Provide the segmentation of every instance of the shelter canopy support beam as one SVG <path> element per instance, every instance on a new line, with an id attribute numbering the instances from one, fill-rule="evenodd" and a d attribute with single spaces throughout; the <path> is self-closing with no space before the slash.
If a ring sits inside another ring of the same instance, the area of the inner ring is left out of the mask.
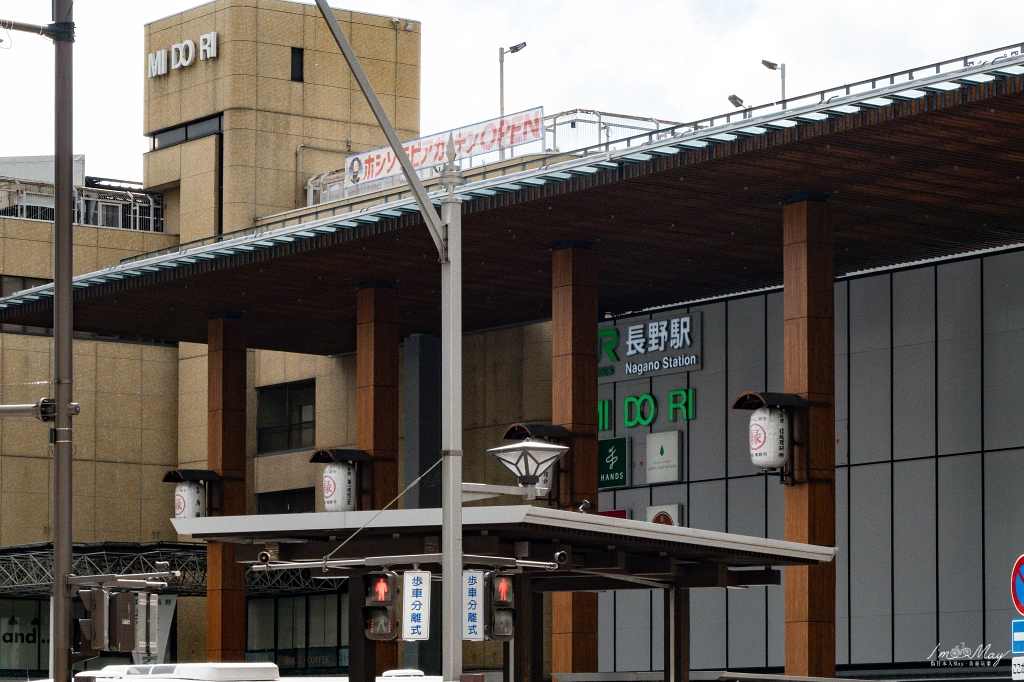
<path id="1" fill-rule="evenodd" d="M 597 346 L 598 291 L 596 254 L 587 243 L 570 242 L 555 250 L 552 259 L 552 424 L 566 427 L 572 435 L 569 452 L 559 461 L 557 486 L 560 509 L 574 510 L 585 500 L 597 504 Z M 555 592 L 552 598 L 552 672 L 598 672 L 597 595 L 592 593 Z"/>
<path id="2" fill-rule="evenodd" d="M 834 298 L 834 241 L 831 208 L 822 197 L 800 196 L 783 206 L 784 312 L 784 390 L 808 401 L 809 407 L 795 409 L 793 470 L 807 474 L 785 489 L 785 540 L 831 547 L 835 545 Z M 827 562 L 812 566 L 791 566 L 785 573 L 785 671 L 787 675 L 830 677 L 835 676 L 835 563 Z"/>
<path id="3" fill-rule="evenodd" d="M 246 511 L 246 344 L 243 322 L 238 315 L 224 314 L 211 319 L 208 325 L 208 468 L 221 476 L 217 514 L 227 516 L 245 515 Z M 245 569 L 235 561 L 235 547 L 232 543 L 208 542 L 207 554 L 207 661 L 245 661 L 246 645 L 246 622 Z"/>

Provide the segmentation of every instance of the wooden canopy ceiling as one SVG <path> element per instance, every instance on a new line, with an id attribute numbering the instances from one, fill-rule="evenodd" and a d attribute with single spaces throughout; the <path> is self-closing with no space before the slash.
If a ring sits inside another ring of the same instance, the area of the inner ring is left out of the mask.
<path id="1" fill-rule="evenodd" d="M 1024 241 L 1024 76 L 1015 76 L 813 122 L 635 162 L 464 203 L 464 327 L 468 331 L 547 318 L 551 315 L 551 251 L 567 240 L 588 241 L 598 253 L 600 312 L 617 313 L 782 284 L 781 204 L 793 195 L 806 192 L 825 194 L 834 208 L 837 274 Z M 208 319 L 220 310 L 243 313 L 249 347 L 321 354 L 343 353 L 355 349 L 355 291 L 363 281 L 392 281 L 400 299 L 401 338 L 413 333 L 438 333 L 440 325 L 440 271 L 434 247 L 417 214 L 408 214 L 338 232 L 302 238 L 277 246 L 90 285 L 75 291 L 75 330 L 129 337 L 205 343 Z M 53 299 L 44 297 L 0 310 L 0 322 L 50 327 Z"/>

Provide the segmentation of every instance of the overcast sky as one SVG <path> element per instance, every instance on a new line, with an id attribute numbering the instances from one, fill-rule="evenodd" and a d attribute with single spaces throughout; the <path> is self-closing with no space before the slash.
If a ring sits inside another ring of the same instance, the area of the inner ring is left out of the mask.
<path id="1" fill-rule="evenodd" d="M 427 134 L 498 115 L 497 47 L 527 41 L 526 50 L 506 57 L 506 112 L 544 105 L 546 114 L 577 107 L 684 121 L 729 111 L 728 95 L 735 93 L 751 104 L 778 99 L 778 74 L 761 67 L 761 58 L 786 63 L 789 96 L 1024 41 L 1024 1 L 986 0 L 965 3 L 946 0 L 903 0 L 844 2 L 813 0 L 676 0 L 668 3 L 655 0 L 331 0 L 338 7 L 418 20 L 423 23 L 421 131 Z M 87 174 L 141 180 L 141 155 L 148 147 L 142 135 L 143 24 L 202 3 L 198 0 L 79 0 L 75 4 L 75 153 L 85 153 Z M 39 36 L 0 33 L 0 99 L 0 156 L 53 154 L 52 46 Z M 0 18 L 49 23 L 51 0 L 0 0 Z"/>

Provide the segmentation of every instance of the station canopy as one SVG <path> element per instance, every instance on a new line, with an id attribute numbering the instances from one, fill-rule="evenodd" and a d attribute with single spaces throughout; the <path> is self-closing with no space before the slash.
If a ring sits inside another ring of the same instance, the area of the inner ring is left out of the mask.
<path id="1" fill-rule="evenodd" d="M 464 507 L 463 548 L 467 564 L 473 564 L 472 556 L 528 559 L 532 561 L 551 562 L 556 552 L 565 552 L 567 560 L 557 571 L 536 570 L 536 589 L 543 591 L 625 589 L 657 586 L 666 583 L 689 587 L 731 587 L 779 583 L 778 566 L 809 565 L 832 561 L 837 549 L 793 542 L 635 521 L 529 505 Z M 272 543 L 281 561 L 318 561 L 333 553 L 332 558 L 398 557 L 394 564 L 413 564 L 408 555 L 438 554 L 441 528 L 441 509 L 427 509 L 313 513 L 172 519 L 176 532 L 204 540 L 238 543 L 235 560 L 256 563 L 258 553 Z M 338 547 L 360 528 L 358 535 Z M 431 561 L 415 561 L 429 566 Z"/>
<path id="2" fill-rule="evenodd" d="M 600 312 L 616 314 L 782 285 L 782 203 L 804 195 L 828 199 L 834 213 L 836 274 L 844 274 L 1024 243 L 1024 58 L 1018 45 L 986 56 L 924 67 L 787 101 L 787 108 L 769 105 L 552 157 L 550 165 L 474 181 L 458 189 L 463 202 L 463 319 L 466 332 L 551 317 L 551 252 L 567 242 L 587 241 L 597 252 Z M 225 311 L 244 315 L 248 347 L 319 354 L 354 351 L 356 290 L 364 282 L 392 282 L 399 300 L 401 337 L 440 330 L 440 269 L 435 248 L 410 197 L 344 214 L 326 206 L 291 212 L 263 231 L 228 234 L 75 278 L 75 330 L 125 338 L 206 343 L 208 318 Z M 52 284 L 0 300 L 0 323 L 49 327 L 52 323 Z"/>

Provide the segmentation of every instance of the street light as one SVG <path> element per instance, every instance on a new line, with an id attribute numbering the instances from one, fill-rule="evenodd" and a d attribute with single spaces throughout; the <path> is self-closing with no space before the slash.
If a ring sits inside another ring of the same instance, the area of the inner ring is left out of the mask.
<path id="1" fill-rule="evenodd" d="M 499 80 L 500 102 L 500 116 L 504 118 L 504 54 L 509 53 L 513 54 L 520 51 L 526 47 L 526 42 L 522 42 L 507 48 L 499 47 Z M 505 156 L 503 147 L 499 149 L 500 160 L 504 160 Z"/>
<path id="2" fill-rule="evenodd" d="M 785 81 L 786 65 L 783 63 L 779 64 L 766 60 L 761 60 L 762 65 L 771 70 L 779 70 L 781 77 L 781 86 L 782 108 L 786 109 Z"/>
<path id="3" fill-rule="evenodd" d="M 538 483 L 541 475 L 570 449 L 566 446 L 527 438 L 526 440 L 508 445 L 487 450 L 505 466 L 516 475 L 520 486 L 534 485 Z"/>
<path id="4" fill-rule="evenodd" d="M 734 106 L 738 108 L 743 106 L 744 101 L 741 98 L 734 94 L 733 94 L 728 97 L 728 101 Z"/>

